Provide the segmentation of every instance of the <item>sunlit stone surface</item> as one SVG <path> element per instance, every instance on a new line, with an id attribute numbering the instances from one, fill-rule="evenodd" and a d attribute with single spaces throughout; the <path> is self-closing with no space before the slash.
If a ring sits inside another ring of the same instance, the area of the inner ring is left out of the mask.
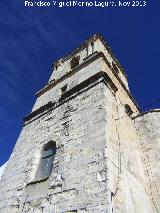
<path id="1" fill-rule="evenodd" d="M 130 93 L 128 85 L 127 77 L 119 63 L 112 54 L 111 50 L 100 35 L 94 35 L 86 41 L 72 53 L 66 57 L 56 62 L 53 67 L 54 71 L 48 83 L 36 94 L 37 99 L 31 113 L 24 118 L 24 125 L 0 182 L 0 213 L 101 213 L 147 213 L 160 212 L 160 197 L 159 193 L 160 183 L 160 115 L 158 110 L 142 114 Z M 53 165 L 49 153 L 47 146 L 52 140 L 56 145 L 56 153 L 54 156 Z M 49 165 L 52 166 L 50 175 Z"/>

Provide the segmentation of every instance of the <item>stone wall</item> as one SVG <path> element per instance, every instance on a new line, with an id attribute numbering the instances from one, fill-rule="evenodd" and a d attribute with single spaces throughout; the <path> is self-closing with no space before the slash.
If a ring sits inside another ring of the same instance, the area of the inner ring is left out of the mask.
<path id="1" fill-rule="evenodd" d="M 148 186 L 150 191 L 150 195 L 153 206 L 154 212 L 159 212 L 160 210 L 160 124 L 160 111 L 158 110 L 152 110 L 148 112 L 141 115 L 136 118 L 135 117 L 135 121 L 139 138 L 141 146 L 144 165 L 145 170 L 145 174 L 147 178 Z"/>
<path id="2" fill-rule="evenodd" d="M 95 52 L 84 58 L 85 52 L 84 48 L 78 53 L 74 53 L 82 56 L 80 63 L 75 69 L 69 70 L 70 57 L 64 61 L 55 72 L 55 81 L 51 78 L 48 84 L 41 90 L 37 94 L 37 99 L 35 104 L 31 113 L 24 118 L 24 126 L 9 161 L 1 181 L 0 182 L 0 213 L 65 213 L 69 212 L 86 213 L 153 213 L 152 209 L 149 185 L 148 179 L 146 177 L 146 168 L 144 162 L 141 143 L 146 134 L 146 127 L 141 129 L 141 121 L 137 119 L 133 121 L 132 117 L 139 115 L 139 109 L 128 89 L 127 79 L 119 70 L 117 75 L 114 71 L 110 61 L 114 57 L 105 51 L 103 42 L 99 40 L 95 40 Z M 43 179 L 37 180 L 36 175 L 43 148 L 50 141 L 55 141 L 57 149 L 53 164 L 53 169 L 50 176 Z M 134 114 L 130 115 L 126 109 L 126 103 Z M 155 150 L 153 160 L 157 156 Z"/>
<path id="3" fill-rule="evenodd" d="M 96 82 L 90 89 L 88 88 L 82 93 L 78 95 L 74 98 L 64 103 L 58 107 L 24 127 L 10 160 L 5 174 L 3 178 L 9 191 L 6 196 L 5 208 L 9 205 L 16 205 L 13 200 L 17 199 L 17 205 L 20 204 L 19 212 L 33 212 L 36 208 L 40 213 L 44 207 L 43 212 L 53 212 L 55 208 L 57 213 L 75 210 L 86 212 L 104 212 L 104 210 L 108 208 L 108 198 L 106 192 L 103 197 L 99 196 L 106 190 L 106 172 L 107 165 L 105 161 L 106 133 L 106 116 L 104 106 L 104 83 Z M 57 153 L 54 161 L 54 165 L 52 174 L 48 180 L 43 182 L 30 184 L 27 187 L 26 184 L 34 181 L 39 156 L 43 145 L 52 139 L 57 142 Z M 23 193 L 18 194 L 19 191 L 23 191 Z M 5 210 L 9 212 L 10 210 Z"/>

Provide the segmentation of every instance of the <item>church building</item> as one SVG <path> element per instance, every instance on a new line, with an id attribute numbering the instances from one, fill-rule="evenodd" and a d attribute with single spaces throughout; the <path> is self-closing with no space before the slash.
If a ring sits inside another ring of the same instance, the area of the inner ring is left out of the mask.
<path id="1" fill-rule="evenodd" d="M 129 89 L 127 76 L 123 68 L 113 54 L 111 49 L 100 34 L 95 34 L 89 38 L 75 50 L 65 57 L 58 60 L 53 64 L 53 72 L 48 83 L 36 93 L 36 101 L 31 112 L 24 117 L 24 125 L 0 181 L 0 213 L 160 213 L 160 110 L 156 109 L 145 112 L 142 112 L 133 97 Z"/>

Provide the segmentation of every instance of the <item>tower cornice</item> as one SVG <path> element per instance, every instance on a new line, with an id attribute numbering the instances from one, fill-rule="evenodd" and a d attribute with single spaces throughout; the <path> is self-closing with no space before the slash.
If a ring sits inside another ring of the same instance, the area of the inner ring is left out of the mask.
<path id="1" fill-rule="evenodd" d="M 73 74 L 77 72 L 84 67 L 96 60 L 100 58 L 102 58 L 107 65 L 112 71 L 114 75 L 117 79 L 123 88 L 127 93 L 130 98 L 133 102 L 138 110 L 139 112 L 140 110 L 140 108 L 135 100 L 128 89 L 127 89 L 125 85 L 117 74 L 116 72 L 110 64 L 103 52 L 95 52 L 91 55 L 87 56 L 83 63 L 80 64 L 69 72 L 68 73 L 64 75 L 60 78 L 55 81 L 53 80 L 51 81 L 43 88 L 35 94 L 37 98 L 38 97 L 39 97 L 54 87 L 59 83 L 73 75 Z"/>

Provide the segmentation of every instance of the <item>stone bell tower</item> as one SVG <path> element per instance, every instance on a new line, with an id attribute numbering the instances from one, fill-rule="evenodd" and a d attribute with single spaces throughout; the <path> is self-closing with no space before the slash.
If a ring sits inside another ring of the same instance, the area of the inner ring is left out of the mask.
<path id="1" fill-rule="evenodd" d="M 153 212 L 152 210 L 148 187 L 143 167 L 143 163 L 141 158 L 139 142 L 134 122 L 132 117 L 138 115 L 139 108 L 130 93 L 126 74 L 117 60 L 113 55 L 111 50 L 101 35 L 97 34 L 88 39 L 78 48 L 67 56 L 57 61 L 53 67 L 53 73 L 48 83 L 36 95 L 37 99 L 31 113 L 24 117 L 24 126 L 21 132 L 13 152 L 0 182 L 0 213 L 94 213 L 149 213 Z"/>

